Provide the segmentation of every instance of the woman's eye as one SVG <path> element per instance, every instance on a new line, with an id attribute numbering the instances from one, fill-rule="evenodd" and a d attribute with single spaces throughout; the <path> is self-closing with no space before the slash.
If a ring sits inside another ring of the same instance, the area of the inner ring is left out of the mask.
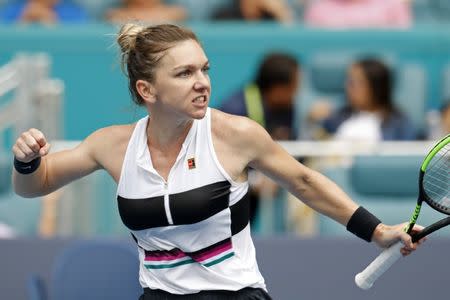
<path id="1" fill-rule="evenodd" d="M 209 72 L 210 68 L 208 65 L 207 67 L 205 67 L 201 70 L 206 74 L 210 73 Z"/>
<path id="2" fill-rule="evenodd" d="M 180 77 L 187 77 L 191 75 L 191 71 L 190 70 L 186 70 L 181 72 L 177 75 Z"/>

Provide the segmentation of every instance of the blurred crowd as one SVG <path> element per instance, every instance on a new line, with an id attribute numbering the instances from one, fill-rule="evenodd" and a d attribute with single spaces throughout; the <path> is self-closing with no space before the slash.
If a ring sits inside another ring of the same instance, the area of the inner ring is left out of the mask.
<path id="1" fill-rule="evenodd" d="M 0 1 L 0 20 L 5 23 L 36 24 L 103 22 L 120 23 L 134 21 L 150 23 L 173 22 L 186 22 L 199 20 L 199 14 L 204 21 L 244 20 L 249 22 L 262 21 L 272 21 L 286 23 L 301 22 L 311 27 L 341 29 L 358 28 L 390 28 L 405 29 L 413 24 L 414 15 L 418 10 L 434 10 L 441 15 L 443 11 L 450 11 L 450 1 L 432 0 L 203 0 L 39 0 L 16 0 Z M 352 63 L 347 70 L 347 80 L 343 88 L 345 103 L 339 106 L 316 99 L 308 110 L 307 118 L 308 124 L 302 128 L 301 136 L 310 139 L 334 138 L 339 139 L 410 140 L 432 138 L 443 132 L 448 132 L 448 105 L 430 116 L 433 128 L 415 128 L 406 114 L 393 103 L 393 76 L 389 66 L 375 57 L 369 57 Z M 227 99 L 221 99 L 222 109 L 231 113 L 249 116 L 267 128 L 275 139 L 294 139 L 300 136 L 296 125 L 292 125 L 294 100 L 301 86 L 301 70 L 296 58 L 284 53 L 272 53 L 261 64 L 259 72 L 255 76 L 255 82 L 243 84 L 242 90 L 236 92 Z"/>
<path id="2" fill-rule="evenodd" d="M 310 26 L 329 28 L 393 27 L 398 28 L 406 28 L 412 24 L 413 18 L 413 8 L 417 6 L 415 2 L 421 2 L 425 0 L 205 0 L 174 0 L 170 1 L 158 0 L 95 0 L 91 1 L 83 0 L 11 0 L 9 1 L 0 1 L 0 21 L 8 23 L 37 23 L 52 24 L 56 23 L 109 22 L 125 22 L 131 20 L 138 20 L 148 22 L 176 22 L 206 20 L 219 20 L 278 21 L 283 23 L 302 22 Z"/>
<path id="3" fill-rule="evenodd" d="M 44 24 L 67 23 L 79 23 L 95 21 L 104 21 L 116 23 L 139 21 L 152 23 L 189 21 L 199 19 L 195 12 L 208 10 L 203 16 L 204 20 L 223 21 L 227 20 L 272 21 L 285 23 L 302 22 L 311 27 L 328 28 L 407 28 L 412 25 L 415 11 L 423 7 L 433 8 L 441 13 L 446 9 L 450 10 L 450 1 L 430 0 L 204 0 L 67 0 L 16 0 L 0 1 L 0 20 L 6 23 L 40 23 Z M 302 136 L 314 139 L 332 138 L 343 139 L 402 140 L 409 140 L 431 138 L 437 135 L 437 128 L 427 129 L 414 128 L 407 115 L 393 103 L 393 76 L 389 66 L 379 59 L 369 57 L 352 63 L 347 70 L 347 80 L 343 88 L 345 101 L 340 107 L 317 99 L 309 109 L 307 116 L 309 125 L 303 128 Z M 301 69 L 295 58 L 281 52 L 267 55 L 255 77 L 255 82 L 243 84 L 243 88 L 228 99 L 221 99 L 222 109 L 236 114 L 247 115 L 264 125 L 276 139 L 294 139 L 300 135 L 291 128 L 294 98 L 301 86 Z M 432 115 L 432 122 L 436 128 L 437 118 L 443 118 L 438 121 L 448 127 L 448 106 L 437 115 Z M 441 132 L 447 132 L 449 128 L 442 128 Z M 251 100 L 247 99 L 249 95 L 253 95 Z M 257 105 L 248 106 L 256 101 Z"/>

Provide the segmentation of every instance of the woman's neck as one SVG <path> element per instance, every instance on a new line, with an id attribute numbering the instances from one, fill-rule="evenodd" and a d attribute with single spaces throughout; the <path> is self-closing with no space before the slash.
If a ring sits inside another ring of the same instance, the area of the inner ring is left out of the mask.
<path id="1" fill-rule="evenodd" d="M 148 141 L 149 145 L 162 149 L 171 147 L 175 144 L 182 144 L 186 137 L 193 123 L 193 119 L 188 119 L 182 120 L 174 118 L 169 118 L 165 116 L 164 117 L 159 114 L 153 114 L 149 119 L 147 129 L 147 133 Z"/>

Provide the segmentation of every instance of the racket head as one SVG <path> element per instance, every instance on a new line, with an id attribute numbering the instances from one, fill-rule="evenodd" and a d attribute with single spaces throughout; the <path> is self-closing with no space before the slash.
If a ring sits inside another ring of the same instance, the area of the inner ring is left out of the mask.
<path id="1" fill-rule="evenodd" d="M 438 142 L 426 156 L 421 166 L 419 180 L 419 184 L 420 198 L 433 208 L 438 211 L 445 214 L 450 215 L 450 145 L 450 134 L 449 134 Z"/>

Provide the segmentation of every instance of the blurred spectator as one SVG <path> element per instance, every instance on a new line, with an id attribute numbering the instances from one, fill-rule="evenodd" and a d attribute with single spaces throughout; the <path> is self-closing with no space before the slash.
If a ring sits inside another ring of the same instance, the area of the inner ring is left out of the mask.
<path id="1" fill-rule="evenodd" d="M 450 133 L 450 100 L 447 100 L 440 110 L 441 111 L 432 110 L 427 113 L 427 127 L 426 138 L 430 140 L 437 140 Z"/>
<path id="2" fill-rule="evenodd" d="M 389 27 L 406 28 L 410 26 L 412 21 L 411 10 L 409 1 L 403 0 L 316 0 L 311 2 L 306 7 L 304 19 L 306 24 L 312 26 L 332 28 L 360 28 Z"/>
<path id="3" fill-rule="evenodd" d="M 88 21 L 87 13 L 80 7 L 67 1 L 49 0 L 29 0 L 27 1 L 14 2 L 4 7 L 0 14 L 0 17 L 3 22 L 10 23 L 18 22 L 19 23 L 40 23 L 44 24 L 67 23 L 78 23 Z"/>
<path id="4" fill-rule="evenodd" d="M 450 101 L 447 101 L 447 102 L 443 107 L 441 111 L 441 121 L 443 133 L 444 135 L 450 133 Z"/>
<path id="5" fill-rule="evenodd" d="M 408 117 L 398 110 L 394 105 L 392 99 L 392 75 L 387 66 L 377 59 L 368 58 L 357 61 L 350 66 L 346 85 L 346 94 L 348 103 L 342 108 L 333 111 L 330 105 L 323 103 L 318 103 L 313 106 L 310 112 L 310 121 L 321 125 L 319 127 L 325 134 L 334 136 L 336 139 L 351 140 L 380 141 L 378 140 L 412 140 L 417 138 L 417 133 Z M 320 138 L 321 132 L 316 132 L 311 135 Z"/>
<path id="6" fill-rule="evenodd" d="M 8 239 L 16 237 L 16 233 L 15 233 L 13 228 L 8 225 L 1 222 L 0 223 L 0 239 Z"/>
<path id="7" fill-rule="evenodd" d="M 293 111 L 294 99 L 299 87 L 300 77 L 300 71 L 299 64 L 295 58 L 287 54 L 281 53 L 271 53 L 266 56 L 261 63 L 258 70 L 253 83 L 249 83 L 222 102 L 221 110 L 225 112 L 237 115 L 247 116 L 266 128 L 273 139 L 282 140 L 288 140 L 296 138 L 293 128 Z M 250 180 L 251 221 L 254 222 L 254 218 L 257 210 L 260 196 L 269 198 L 273 198 L 279 190 L 278 186 L 274 182 L 258 173 L 259 174 L 252 173 Z"/>
<path id="8" fill-rule="evenodd" d="M 227 6 L 222 8 L 214 14 L 213 18 L 215 19 L 222 20 L 233 19 L 253 21 L 262 20 L 275 20 L 281 22 L 288 23 L 293 21 L 293 16 L 291 10 L 288 5 L 284 0 L 234 0 Z"/>
<path id="9" fill-rule="evenodd" d="M 295 57 L 282 53 L 271 53 L 264 57 L 255 76 L 254 82 L 248 84 L 234 93 L 222 102 L 221 110 L 225 112 L 238 115 L 247 116 L 256 121 L 266 128 L 274 139 L 285 140 L 296 138 L 292 127 L 293 117 L 293 109 L 294 99 L 299 86 L 300 76 L 299 65 Z"/>
<path id="10" fill-rule="evenodd" d="M 126 22 L 132 20 L 137 20 L 147 22 L 159 22 L 182 21 L 186 19 L 187 13 L 184 7 L 175 5 L 166 5 L 162 0 L 123 0 L 123 7 L 111 9 L 106 13 L 106 19 L 111 22 Z"/>

